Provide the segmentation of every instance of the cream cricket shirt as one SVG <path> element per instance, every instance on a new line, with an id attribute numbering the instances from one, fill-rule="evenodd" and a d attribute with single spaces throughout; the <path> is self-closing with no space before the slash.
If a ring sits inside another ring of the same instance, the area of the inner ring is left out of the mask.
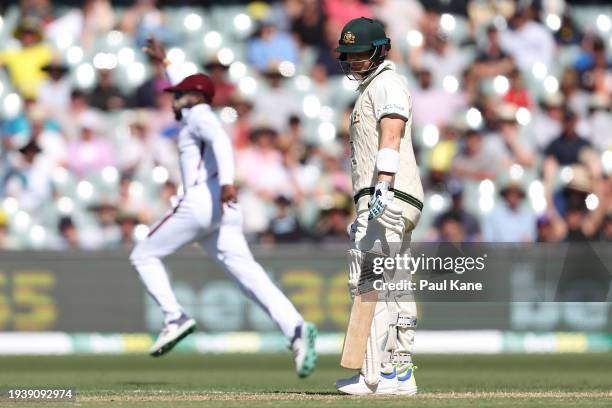
<path id="1" fill-rule="evenodd" d="M 423 190 L 411 140 L 412 102 L 406 80 L 397 73 L 393 63 L 385 61 L 358 86 L 359 95 L 352 113 L 350 127 L 351 160 L 353 189 L 358 213 L 367 207 L 368 201 L 376 183 L 377 173 L 375 166 L 379 145 L 380 119 L 389 114 L 396 114 L 406 119 L 405 131 L 400 144 L 400 166 L 392 185 L 395 193 L 394 204 L 402 207 L 403 215 L 413 225 L 407 225 L 408 230 L 414 228 L 418 222 L 423 205 Z"/>

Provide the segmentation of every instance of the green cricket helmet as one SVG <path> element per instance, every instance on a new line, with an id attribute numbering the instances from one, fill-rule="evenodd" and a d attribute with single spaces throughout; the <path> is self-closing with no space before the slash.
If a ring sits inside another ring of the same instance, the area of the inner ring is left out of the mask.
<path id="1" fill-rule="evenodd" d="M 342 68 L 347 76 L 352 79 L 356 79 L 354 74 L 358 74 L 361 78 L 365 77 L 384 61 L 390 48 L 390 39 L 386 36 L 383 25 L 379 21 L 363 17 L 351 20 L 347 23 L 342 30 L 339 41 L 339 46 L 334 50 L 340 53 L 339 58 Z M 346 54 L 353 53 L 367 52 L 368 51 L 373 51 L 369 59 L 371 63 L 368 69 L 361 71 L 356 71 L 351 69 L 351 63 L 347 61 Z"/>

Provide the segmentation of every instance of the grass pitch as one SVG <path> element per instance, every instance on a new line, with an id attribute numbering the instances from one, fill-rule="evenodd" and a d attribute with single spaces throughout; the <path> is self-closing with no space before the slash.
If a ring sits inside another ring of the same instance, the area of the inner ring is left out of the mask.
<path id="1" fill-rule="evenodd" d="M 0 357 L 0 406 L 55 407 L 222 407 L 363 407 L 520 407 L 612 407 L 612 354 L 514 355 L 425 355 L 417 357 L 419 394 L 415 397 L 349 397 L 337 394 L 334 388 L 335 379 L 352 374 L 338 367 L 339 356 L 320 356 L 317 370 L 309 379 L 299 380 L 294 374 L 290 354 L 228 355 L 203 355 L 172 353 L 157 360 L 143 355 L 106 356 Z M 8 388 L 74 388 L 77 394 L 75 402 L 39 402 L 13 403 L 5 397 Z"/>

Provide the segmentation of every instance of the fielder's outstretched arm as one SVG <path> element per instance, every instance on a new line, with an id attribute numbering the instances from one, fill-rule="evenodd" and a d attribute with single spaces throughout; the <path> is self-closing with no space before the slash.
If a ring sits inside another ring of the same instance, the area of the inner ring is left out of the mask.
<path id="1" fill-rule="evenodd" d="M 147 46 L 142 49 L 154 62 L 165 65 L 166 69 L 166 74 L 172 86 L 176 85 L 182 81 L 185 77 L 184 73 L 180 64 L 171 64 L 169 60 L 167 60 L 165 50 L 163 46 L 154 36 L 150 36 L 147 40 Z"/>

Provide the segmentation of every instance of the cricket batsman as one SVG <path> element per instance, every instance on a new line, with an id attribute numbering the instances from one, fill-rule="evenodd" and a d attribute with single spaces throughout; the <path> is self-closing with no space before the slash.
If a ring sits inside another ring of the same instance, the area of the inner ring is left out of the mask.
<path id="1" fill-rule="evenodd" d="M 417 224 L 423 207 L 423 190 L 411 140 L 411 99 L 406 80 L 396 72 L 394 64 L 385 60 L 390 48 L 390 39 L 386 36 L 382 23 L 364 17 L 350 20 L 343 28 L 336 51 L 340 53 L 339 60 L 346 76 L 359 82 L 358 97 L 351 115 L 350 132 L 352 178 L 357 217 L 350 228 L 351 248 L 349 252 L 349 288 L 354 299 L 358 294 L 358 285 L 361 271 L 370 266 L 365 264 L 370 255 L 394 257 L 399 254 L 408 254 L 411 232 Z M 340 392 L 353 395 L 384 394 L 415 395 L 417 390 L 412 359 L 412 351 L 417 320 L 416 305 L 411 295 L 388 293 L 384 301 L 377 302 L 368 337 L 365 358 L 359 373 L 352 378 L 338 380 L 335 385 Z M 401 273 L 396 269 L 387 279 L 396 279 Z M 409 279 L 409 272 L 403 271 L 406 275 L 401 279 Z"/>
<path id="2" fill-rule="evenodd" d="M 168 352 L 181 340 L 195 330 L 195 321 L 187 316 L 172 290 L 162 259 L 187 244 L 197 242 L 240 286 L 245 293 L 262 307 L 276 323 L 289 340 L 294 357 L 296 370 L 299 377 L 305 377 L 311 374 L 316 365 L 315 342 L 317 333 L 314 325 L 305 321 L 288 299 L 271 281 L 261 266 L 253 258 L 242 231 L 242 214 L 237 201 L 237 194 L 234 184 L 234 164 L 231 142 L 210 105 L 215 89 L 209 77 L 203 74 L 195 74 L 182 79 L 180 67 L 174 67 L 166 61 L 164 48 L 152 37 L 145 51 L 156 62 L 165 64 L 167 73 L 173 86 L 164 90 L 174 94 L 173 110 L 181 126 L 177 141 L 184 194 L 173 209 L 153 226 L 147 238 L 139 242 L 130 255 L 130 260 L 147 290 L 161 308 L 165 318 L 165 326 L 150 350 L 151 356 L 161 356 Z"/>

